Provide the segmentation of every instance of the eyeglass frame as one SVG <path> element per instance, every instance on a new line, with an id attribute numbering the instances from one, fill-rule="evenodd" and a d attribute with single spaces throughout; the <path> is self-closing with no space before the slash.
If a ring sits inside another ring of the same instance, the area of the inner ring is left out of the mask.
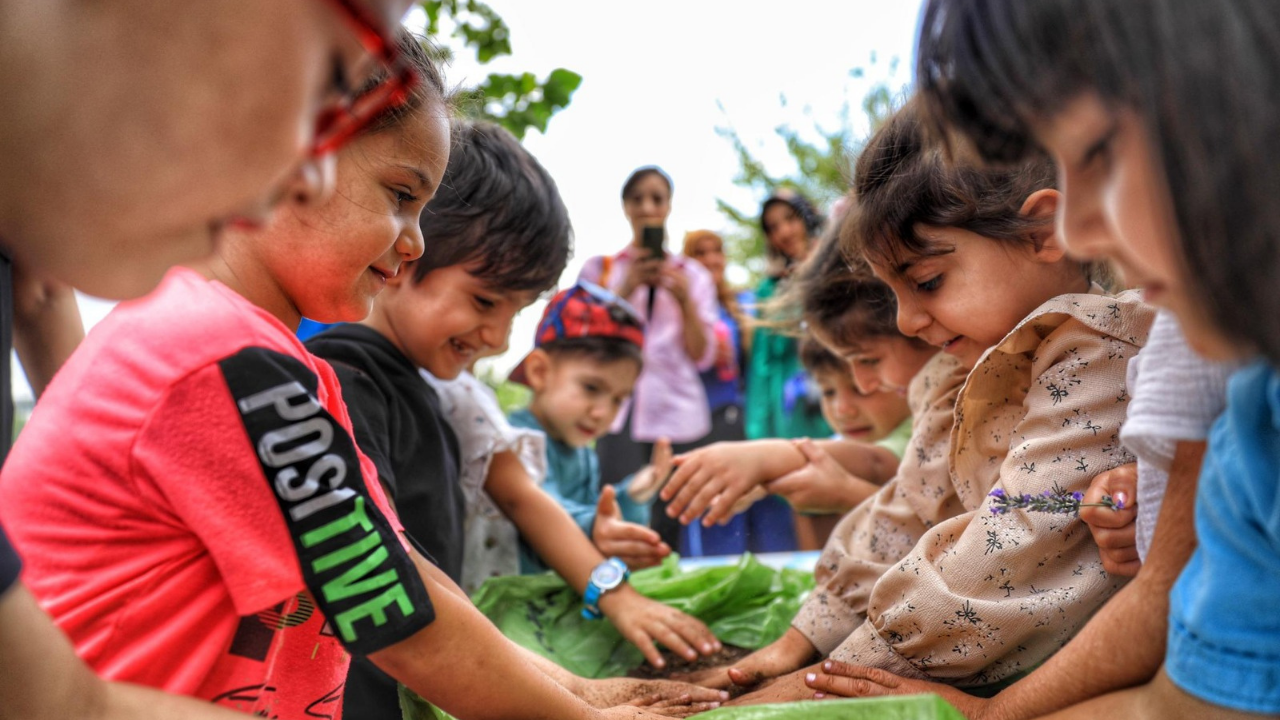
<path id="1" fill-rule="evenodd" d="M 360 96 L 344 98 L 341 103 L 325 109 L 317 119 L 315 137 L 310 151 L 311 157 L 318 157 L 336 151 L 365 129 L 376 118 L 388 110 L 404 103 L 420 79 L 418 72 L 398 49 L 397 44 L 355 0 L 327 0 L 339 9 L 365 49 L 388 69 L 388 77 L 376 87 Z"/>

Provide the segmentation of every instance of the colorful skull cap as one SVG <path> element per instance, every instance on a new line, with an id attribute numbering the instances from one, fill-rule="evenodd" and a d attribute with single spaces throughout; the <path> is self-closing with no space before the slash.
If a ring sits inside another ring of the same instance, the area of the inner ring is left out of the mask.
<path id="1" fill-rule="evenodd" d="M 595 284 L 580 280 L 573 286 L 556 294 L 548 303 L 535 334 L 535 348 L 540 348 L 557 340 L 590 337 L 614 338 L 633 343 L 642 349 L 644 344 L 644 330 L 643 323 L 631 305 L 613 293 Z M 510 373 L 509 380 L 527 385 L 525 368 L 527 357 Z"/>

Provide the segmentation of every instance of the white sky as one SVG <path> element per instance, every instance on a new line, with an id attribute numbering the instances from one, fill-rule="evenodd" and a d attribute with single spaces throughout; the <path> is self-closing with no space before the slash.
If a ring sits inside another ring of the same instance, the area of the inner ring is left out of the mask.
<path id="1" fill-rule="evenodd" d="M 715 210 L 717 197 L 742 209 L 753 210 L 762 198 L 731 183 L 738 166 L 729 142 L 716 134 L 717 126 L 733 126 L 775 175 L 795 170 L 774 128 L 785 123 L 806 132 L 815 126 L 836 129 L 841 106 L 847 102 L 857 114 L 861 98 L 873 81 L 887 79 L 892 89 L 907 84 L 920 0 L 792 0 L 782 3 L 754 0 L 652 0 L 642 4 L 573 0 L 486 0 L 510 27 L 513 55 L 480 67 L 467 52 L 459 50 L 445 77 L 450 84 L 473 85 L 490 72 L 532 72 L 540 78 L 560 66 L 585 76 L 569 107 L 552 118 L 545 136 L 531 130 L 524 142 L 557 181 L 575 229 L 576 247 L 561 284 L 570 284 L 588 256 L 619 251 L 630 237 L 619 199 L 620 185 L 634 167 L 659 164 L 674 178 L 675 191 L 668 235 L 676 240 L 691 228 L 728 229 L 728 222 Z M 512 366 L 528 349 L 542 305 L 536 303 L 517 318 L 508 355 L 491 360 L 501 368 Z M 110 310 L 109 303 L 82 297 L 80 307 L 89 328 Z M 14 373 L 14 397 L 31 397 L 21 373 Z M 868 70 L 863 80 L 849 76 L 855 66 Z M 900 60 L 895 74 L 889 75 L 891 58 Z"/>

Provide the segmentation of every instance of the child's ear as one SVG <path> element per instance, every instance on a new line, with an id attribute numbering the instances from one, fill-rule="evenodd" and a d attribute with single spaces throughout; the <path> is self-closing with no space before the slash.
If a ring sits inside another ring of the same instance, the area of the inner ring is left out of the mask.
<path id="1" fill-rule="evenodd" d="M 1053 263 L 1060 261 L 1066 256 L 1066 248 L 1057 231 L 1055 217 L 1062 195 L 1057 189 L 1045 188 L 1032 193 L 1026 198 L 1020 210 L 1020 214 L 1028 218 L 1040 221 L 1040 225 L 1029 234 L 1033 244 L 1036 258 L 1042 262 Z"/>
<path id="2" fill-rule="evenodd" d="M 540 392 L 546 387 L 547 381 L 551 368 L 551 358 L 543 349 L 534 349 L 524 362 L 525 364 L 526 382 L 535 393 Z"/>

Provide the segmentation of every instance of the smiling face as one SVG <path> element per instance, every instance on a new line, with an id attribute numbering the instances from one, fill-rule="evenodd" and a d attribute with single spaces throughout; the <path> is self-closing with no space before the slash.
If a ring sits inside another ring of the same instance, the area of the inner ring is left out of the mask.
<path id="1" fill-rule="evenodd" d="M 671 190 L 661 175 L 654 172 L 647 172 L 634 182 L 623 198 L 623 206 L 624 212 L 632 228 L 634 241 L 639 244 L 645 227 L 664 226 L 671 211 Z"/>
<path id="2" fill-rule="evenodd" d="M 917 342 L 907 338 L 892 336 L 877 336 L 860 339 L 856 345 L 841 343 L 814 329 L 813 334 L 835 355 L 847 363 L 854 386 L 864 394 L 887 392 L 906 397 L 910 382 L 938 351 L 933 346 L 922 346 Z"/>
<path id="3" fill-rule="evenodd" d="M 1059 230 L 1071 254 L 1086 259 L 1108 257 L 1120 267 L 1128 284 L 1144 287 L 1146 301 L 1166 307 L 1177 315 L 1190 344 L 1207 357 L 1230 358 L 1239 351 L 1218 333 L 1192 292 L 1178 245 L 1178 233 L 1168 188 L 1148 134 L 1139 117 L 1130 110 L 1107 107 L 1095 94 L 1087 93 L 1072 100 L 1053 120 L 1036 125 L 1037 138 L 1056 160 L 1064 198 L 1057 216 Z"/>
<path id="4" fill-rule="evenodd" d="M 705 267 L 712 275 L 718 283 L 723 280 L 726 266 L 726 259 L 722 241 L 711 237 L 700 239 L 691 249 L 689 255 Z"/>
<path id="5" fill-rule="evenodd" d="M 169 266 L 206 257 L 213 251 L 219 229 L 230 217 L 263 215 L 305 160 L 310 178 L 332 175 L 316 167 L 327 162 L 304 159 L 322 112 L 340 98 L 345 84 L 358 84 L 372 71 L 372 63 L 337 4 L 318 0 L 227 0 L 215 3 L 23 3 L 6 6 L 6 21 L 0 29 L 0 89 L 23 102 L 9 103 L 0 132 L 0 239 L 20 263 L 103 297 L 133 297 L 151 289 Z M 409 2 L 362 2 L 385 27 L 395 27 Z"/>
<path id="6" fill-rule="evenodd" d="M 769 204 L 763 212 L 762 223 L 769 244 L 777 252 L 794 261 L 802 260 L 807 253 L 810 241 L 808 230 L 803 219 L 797 211 L 787 202 L 778 201 Z"/>
<path id="7" fill-rule="evenodd" d="M 227 244 L 243 248 L 265 269 L 277 297 L 254 300 L 277 314 L 286 324 L 297 323 L 297 314 L 323 322 L 360 321 L 368 315 L 373 299 L 400 271 L 403 264 L 420 256 L 424 246 L 417 219 L 441 180 L 449 154 L 449 125 L 444 113 L 432 102 L 383 131 L 360 137 L 338 154 L 337 189 L 318 205 L 296 199 L 277 209 L 265 227 L 245 234 L 229 233 Z"/>
<path id="8" fill-rule="evenodd" d="M 505 291 L 494 287 L 462 265 L 451 265 L 428 272 L 419 282 L 414 282 L 411 267 L 388 282 L 388 289 L 375 303 L 374 310 L 366 323 L 383 334 L 418 367 L 425 369 L 440 379 L 454 379 L 478 358 L 492 354 L 505 346 L 513 318 L 538 297 L 536 291 Z"/>
<path id="9" fill-rule="evenodd" d="M 525 360 L 528 383 L 535 393 L 529 409 L 551 438 L 575 448 L 584 447 L 608 432 L 623 404 L 631 395 L 641 368 L 635 360 L 627 358 L 604 361 L 584 355 L 572 353 L 549 354 L 539 348 Z"/>
<path id="10" fill-rule="evenodd" d="M 898 309 L 898 328 L 905 336 L 916 337 L 955 356 L 964 366 L 972 369 L 985 351 L 999 342 L 1039 305 L 1059 294 L 1088 291 L 1089 284 L 1078 264 L 1067 259 L 1055 233 L 1046 232 L 1033 243 L 1003 243 L 957 228 L 919 227 L 917 233 L 927 249 L 925 253 L 903 257 L 895 268 L 872 264 L 873 270 L 895 293 Z M 1057 191 L 1041 190 L 1027 200 L 1031 212 L 1051 215 L 1057 203 Z"/>
<path id="11" fill-rule="evenodd" d="M 852 376 L 847 369 L 818 368 L 811 372 L 821 391 L 821 409 L 824 418 L 831 427 L 844 438 L 866 442 L 873 442 L 885 437 L 911 414 L 904 396 L 886 389 L 864 394 L 855 387 Z"/>

